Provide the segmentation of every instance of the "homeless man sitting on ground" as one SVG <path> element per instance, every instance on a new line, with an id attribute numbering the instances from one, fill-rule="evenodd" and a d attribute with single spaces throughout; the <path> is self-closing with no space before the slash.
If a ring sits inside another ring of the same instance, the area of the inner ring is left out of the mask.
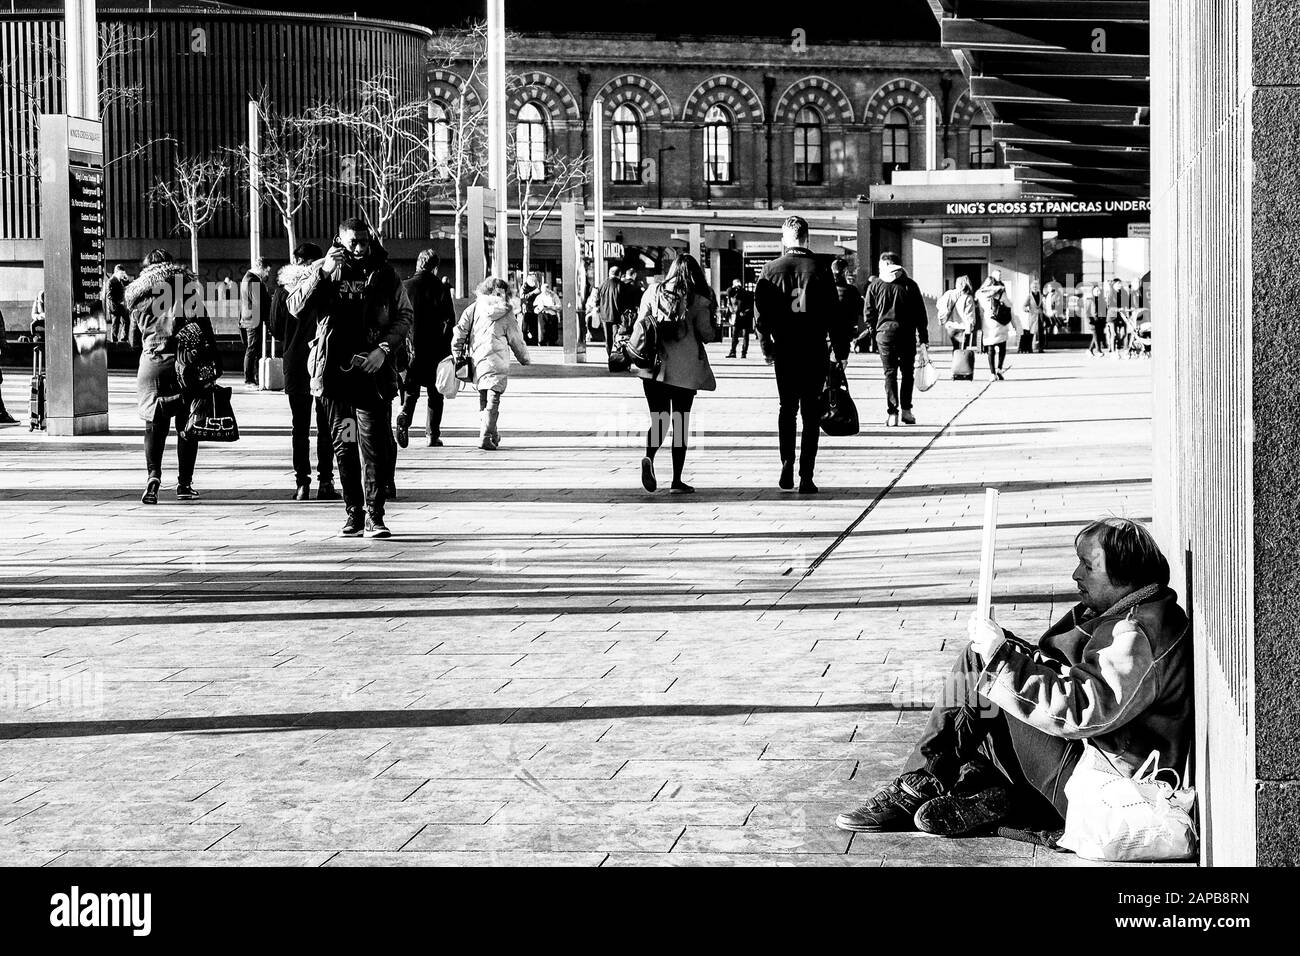
<path id="1" fill-rule="evenodd" d="M 1193 730 L 1192 642 L 1188 620 L 1169 587 L 1170 568 L 1149 531 L 1132 520 L 1109 518 L 1090 523 L 1074 539 L 1079 562 L 1073 576 L 1082 600 L 1032 645 L 973 613 L 968 626 L 969 645 L 961 653 L 921 737 L 899 778 L 877 789 L 859 809 L 838 815 L 837 827 L 862 832 L 918 829 L 954 838 L 1003 823 L 1043 830 L 1060 830 L 1066 813 L 1065 787 L 1087 741 L 1130 776 L 1153 750 L 1160 752 L 1160 766 L 1183 772 Z"/>

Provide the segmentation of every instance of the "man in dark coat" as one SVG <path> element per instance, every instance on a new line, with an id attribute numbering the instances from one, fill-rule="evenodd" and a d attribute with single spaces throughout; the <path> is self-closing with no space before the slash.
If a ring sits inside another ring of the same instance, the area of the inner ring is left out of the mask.
<path id="1" fill-rule="evenodd" d="M 813 479 L 823 405 L 822 395 L 829 367 L 828 337 L 839 362 L 847 361 L 849 342 L 836 319 L 840 305 L 831 279 L 808 248 L 808 224 L 799 216 L 787 217 L 782 228 L 783 255 L 767 265 L 754 290 L 755 323 L 765 358 L 775 366 L 780 405 L 778 424 L 782 468 L 778 486 L 785 491 L 793 488 L 796 420 L 801 418 L 803 427 L 799 456 L 800 494 L 817 493 Z"/>
<path id="2" fill-rule="evenodd" d="M 340 224 L 336 242 L 289 294 L 289 309 L 297 318 L 313 311 L 319 327 L 308 360 L 313 395 L 321 398 L 329 419 L 347 516 L 341 535 L 356 537 L 368 530 L 375 537 L 391 536 L 384 522 L 385 486 L 392 458 L 391 404 L 398 391 L 395 351 L 405 349 L 413 312 L 400 280 L 364 220 L 349 219 Z"/>
<path id="3" fill-rule="evenodd" d="M 316 318 L 311 309 L 296 317 L 288 308 L 289 295 L 297 284 L 310 274 L 312 264 L 323 256 L 321 248 L 313 243 L 302 243 L 294 250 L 292 262 L 279 270 L 271 307 L 271 334 L 280 342 L 284 368 L 284 388 L 291 410 L 292 432 L 291 444 L 296 481 L 294 500 L 309 501 L 311 476 L 310 431 L 314 412 L 317 431 L 316 456 L 318 479 L 317 500 L 338 500 L 340 496 L 334 485 L 334 453 L 329 421 L 322 402 L 312 396 L 308 362 L 310 345 L 317 332 Z"/>
<path id="4" fill-rule="evenodd" d="M 743 287 L 740 279 L 734 279 L 731 288 L 724 294 L 724 308 L 730 324 L 730 350 L 726 358 L 736 358 L 737 344 L 741 346 L 740 358 L 746 358 L 753 321 L 753 295 Z"/>
<path id="5" fill-rule="evenodd" d="M 839 334 L 847 335 L 851 343 L 857 337 L 862 319 L 864 304 L 863 296 L 854 284 L 848 281 L 847 262 L 840 256 L 832 262 L 831 271 L 840 306 L 837 320 L 842 330 Z"/>
<path id="6" fill-rule="evenodd" d="M 245 349 L 244 378 L 247 385 L 257 386 L 258 364 L 262 350 L 262 326 L 270 320 L 271 293 L 268 287 L 269 268 L 260 260 L 248 269 L 241 279 L 239 328 Z"/>
<path id="7" fill-rule="evenodd" d="M 440 259 L 435 250 L 427 249 L 418 254 L 415 274 L 402 284 L 413 309 L 413 355 L 404 386 L 405 396 L 402 409 L 396 419 L 396 441 L 403 449 L 409 444 L 409 428 L 423 387 L 427 393 L 427 446 L 441 446 L 440 427 L 444 409 L 444 398 L 437 388 L 436 376 L 439 364 L 451 354 L 451 338 L 456 319 L 451 293 L 438 274 Z"/>
<path id="8" fill-rule="evenodd" d="M 103 301 L 105 321 L 109 324 L 108 336 L 109 342 L 125 342 L 129 339 L 130 317 L 125 302 L 125 289 L 131 278 L 122 264 L 117 264 L 104 283 Z"/>
<path id="9" fill-rule="evenodd" d="M 917 423 L 912 411 L 914 372 L 917 343 L 928 344 L 928 318 L 920 289 L 902 267 L 897 253 L 888 250 L 880 256 L 880 275 L 868 288 L 865 296 L 864 313 L 869 333 L 877 343 L 885 376 L 888 426 L 898 426 L 900 408 L 903 422 L 908 425 Z"/>

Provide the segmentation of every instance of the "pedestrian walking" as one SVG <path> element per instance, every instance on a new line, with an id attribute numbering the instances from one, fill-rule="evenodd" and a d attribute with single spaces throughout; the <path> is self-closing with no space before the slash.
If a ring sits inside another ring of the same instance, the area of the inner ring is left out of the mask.
<path id="1" fill-rule="evenodd" d="M 0 424 L 16 424 L 17 420 L 10 415 L 5 406 L 3 398 L 3 370 L 0 366 L 0 420 Z M 7 348 L 7 331 L 3 311 L 0 309 L 0 365 L 1 367 L 6 356 Z"/>
<path id="2" fill-rule="evenodd" d="M 475 299 L 463 312 L 456 324 L 451 345 L 458 367 L 467 361 L 471 363 L 472 379 L 480 398 L 480 448 L 494 452 L 500 446 L 499 417 L 501 398 L 508 384 L 512 353 L 522 365 L 531 364 L 530 356 L 514 314 L 508 301 L 509 287 L 503 279 L 488 277 L 475 290 Z"/>
<path id="3" fill-rule="evenodd" d="M 972 340 L 978 321 L 978 308 L 969 276 L 963 275 L 957 277 L 956 286 L 942 294 L 936 302 L 937 317 L 943 326 L 954 351 L 965 349 Z"/>
<path id="4" fill-rule="evenodd" d="M 440 257 L 433 249 L 427 249 L 418 254 L 415 275 L 405 281 L 404 288 L 413 310 L 413 356 L 405 377 L 403 406 L 396 419 L 396 443 L 405 449 L 409 442 L 409 429 L 413 420 L 422 387 L 427 394 L 426 443 L 429 447 L 442 446 L 441 425 L 444 409 L 444 398 L 437 388 L 437 369 L 442 360 L 451 354 L 451 338 L 456 318 L 450 290 L 439 278 Z"/>
<path id="5" fill-rule="evenodd" d="M 257 387 L 258 363 L 261 356 L 263 326 L 269 319 L 271 300 L 271 292 L 269 286 L 269 268 L 261 259 L 248 269 L 241 279 L 239 305 L 239 329 L 245 352 L 244 361 L 244 379 L 247 386 Z"/>
<path id="6" fill-rule="evenodd" d="M 697 260 L 689 253 L 681 253 L 673 261 L 666 276 L 647 290 L 640 305 L 641 314 L 656 322 L 660 340 L 659 364 L 656 369 L 632 369 L 642 379 L 650 420 L 645 452 L 641 462 L 642 484 L 648 493 L 657 489 L 653 461 L 671 429 L 673 475 L 670 494 L 692 494 L 696 489 L 682 480 L 688 444 L 689 418 L 697 390 L 714 391 L 717 383 L 704 347 L 712 337 L 717 304 L 707 279 Z"/>
<path id="7" fill-rule="evenodd" d="M 129 311 L 125 303 L 125 290 L 131 279 L 123 264 L 116 264 L 113 270 L 105 279 L 102 296 L 105 320 L 108 325 L 108 340 L 115 343 L 128 341 L 131 323 Z"/>
<path id="8" fill-rule="evenodd" d="M 832 279 L 820 266 L 808 246 L 808 224 L 802 217 L 790 215 L 782 225 L 783 255 L 767 264 L 755 288 L 755 326 L 766 361 L 774 366 L 779 396 L 778 435 L 782 465 L 778 486 L 785 491 L 793 488 L 797 420 L 803 420 L 799 454 L 799 493 L 815 493 L 819 490 L 813 481 L 823 407 L 822 394 L 829 368 L 828 340 L 836 325 L 839 304 Z M 846 363 L 849 344 L 847 335 L 833 343 L 836 360 Z"/>
<path id="9" fill-rule="evenodd" d="M 1000 272 L 994 271 L 987 277 L 976 294 L 980 317 L 980 332 L 981 344 L 986 355 L 991 376 L 998 381 L 1004 380 L 1004 368 L 1008 340 L 1013 331 L 1018 336 L 1022 333 L 1008 304 L 1006 288 L 1002 282 Z"/>
<path id="10" fill-rule="evenodd" d="M 205 346 L 215 355 L 216 343 L 210 321 L 204 311 L 202 290 L 196 276 L 172 258 L 169 252 L 157 248 L 144 257 L 141 274 L 124 288 L 124 301 L 141 336 L 142 347 L 136 381 L 138 415 L 144 422 L 144 450 L 148 477 L 140 502 L 149 505 L 156 505 L 162 476 L 162 460 L 168 434 L 174 422 L 177 439 L 178 474 L 175 493 L 178 500 L 192 500 L 199 497 L 192 484 L 199 442 L 183 434 L 190 409 L 176 371 L 176 333 L 191 323 L 197 323 Z"/>
<path id="11" fill-rule="evenodd" d="M 753 325 L 753 294 L 744 288 L 740 279 L 734 279 L 731 286 L 724 295 L 723 307 L 730 327 L 730 350 L 726 357 L 731 358 L 737 357 L 737 346 L 740 345 L 740 358 L 746 358 Z"/>
<path id="12" fill-rule="evenodd" d="M 334 484 L 334 450 L 329 418 L 321 401 L 312 395 L 308 361 L 311 343 L 317 334 L 316 316 L 310 308 L 300 316 L 292 314 L 288 304 L 293 289 L 310 275 L 314 263 L 324 257 L 321 248 L 313 243 L 302 243 L 294 249 L 292 262 L 279 269 L 270 311 L 270 334 L 280 342 L 284 371 L 284 389 L 291 412 L 291 446 L 296 485 L 293 500 L 309 501 L 312 466 L 310 434 L 313 416 L 316 424 L 317 500 L 338 500 L 340 496 Z"/>
<path id="13" fill-rule="evenodd" d="M 584 311 L 586 328 L 585 337 L 585 342 L 592 343 L 604 340 L 604 328 L 600 318 L 599 301 L 599 288 L 594 287 L 590 290 L 585 304 Z"/>
<path id="14" fill-rule="evenodd" d="M 519 292 L 519 308 L 523 318 L 522 327 L 523 340 L 526 344 L 535 346 L 539 344 L 539 336 L 538 319 L 536 311 L 536 300 L 540 292 L 540 287 L 536 273 L 528 273 Z"/>
<path id="15" fill-rule="evenodd" d="M 558 296 L 548 283 L 542 282 L 534 301 L 539 331 L 539 343 L 544 346 L 558 346 L 560 342 L 560 315 L 561 303 Z"/>
<path id="16" fill-rule="evenodd" d="M 885 424 L 892 427 L 902 423 L 910 425 L 917 423 L 912 408 L 917 343 L 928 345 L 928 319 L 923 298 L 919 288 L 902 267 L 897 253 L 888 250 L 879 257 L 879 276 L 868 288 L 864 297 L 864 315 L 878 347 L 884 373 L 887 411 Z"/>
<path id="17" fill-rule="evenodd" d="M 1090 356 L 1103 356 L 1107 350 L 1106 334 L 1106 315 L 1102 303 L 1100 287 L 1095 284 L 1082 297 L 1081 307 L 1083 322 L 1091 334 L 1089 349 Z"/>
<path id="18" fill-rule="evenodd" d="M 854 284 L 848 280 L 848 262 L 842 257 L 838 257 L 831 262 L 832 277 L 839 302 L 839 316 L 837 321 L 851 341 L 857 336 L 864 317 L 864 297 Z"/>
<path id="19" fill-rule="evenodd" d="M 365 221 L 353 218 L 340 223 L 336 239 L 327 252 L 295 286 L 289 297 L 289 310 L 297 318 L 312 313 L 319 327 L 308 358 L 312 394 L 321 399 L 329 422 L 347 518 L 340 534 L 355 537 L 367 531 L 375 537 L 390 537 L 385 521 L 386 486 L 395 456 L 391 426 L 391 404 L 398 391 L 397 350 L 404 350 L 410 333 L 413 309 L 398 277 Z"/>
<path id="20" fill-rule="evenodd" d="M 1042 297 L 1037 279 L 1032 279 L 1026 296 L 1021 300 L 1020 309 L 1021 339 L 1017 353 L 1042 352 L 1041 341 L 1043 310 Z"/>

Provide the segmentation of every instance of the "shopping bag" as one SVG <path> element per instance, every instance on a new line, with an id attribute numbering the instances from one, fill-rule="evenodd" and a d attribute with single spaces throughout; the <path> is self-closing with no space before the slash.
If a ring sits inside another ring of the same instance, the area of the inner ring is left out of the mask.
<path id="1" fill-rule="evenodd" d="M 239 439 L 238 427 L 230 401 L 231 389 L 215 384 L 204 393 L 191 401 L 184 433 L 185 437 L 193 440 L 213 442 L 233 442 Z"/>
<path id="2" fill-rule="evenodd" d="M 457 377 L 455 359 L 449 355 L 440 361 L 436 371 L 436 389 L 446 399 L 452 399 L 456 397 L 460 387 L 460 381 Z"/>
<path id="3" fill-rule="evenodd" d="M 1182 788 L 1176 771 L 1158 769 L 1159 751 L 1153 751 L 1132 778 L 1125 775 L 1099 750 L 1088 743 L 1065 788 L 1068 806 L 1064 833 L 1057 844 L 1087 859 L 1110 861 L 1184 860 L 1193 857 L 1196 851 L 1196 829 L 1191 815 L 1196 793 L 1191 787 Z M 1174 776 L 1173 784 L 1158 778 L 1162 772 Z"/>
<path id="4" fill-rule="evenodd" d="M 821 428 L 827 435 L 840 437 L 856 435 L 859 430 L 859 420 L 856 407 L 849 393 L 844 371 L 838 363 L 831 363 L 823 396 L 824 411 L 821 420 Z"/>
<path id="5" fill-rule="evenodd" d="M 925 345 L 921 345 L 918 350 L 916 358 L 915 385 L 921 391 L 927 391 L 935 385 L 938 379 L 938 373 L 928 354 L 928 349 Z"/>

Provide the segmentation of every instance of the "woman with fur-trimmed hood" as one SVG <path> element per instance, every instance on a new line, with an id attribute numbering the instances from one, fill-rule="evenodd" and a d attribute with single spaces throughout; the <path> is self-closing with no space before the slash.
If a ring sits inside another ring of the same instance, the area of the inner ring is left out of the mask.
<path id="1" fill-rule="evenodd" d="M 323 405 L 312 396 L 308 359 L 312 342 L 317 334 L 316 309 L 308 307 L 297 317 L 288 309 L 288 299 L 295 287 L 312 273 L 313 264 L 325 255 L 319 245 L 307 242 L 294 248 L 293 262 L 282 267 L 278 272 L 270 312 L 271 335 L 281 343 L 284 372 L 284 389 L 291 411 L 292 430 L 291 445 L 296 484 L 293 500 L 309 501 L 312 468 L 310 434 L 313 415 L 317 427 L 316 461 L 318 481 L 317 500 L 337 500 L 341 497 L 334 484 L 334 454 L 331 428 Z"/>
<path id="2" fill-rule="evenodd" d="M 156 504 L 162 473 L 162 459 L 168 433 L 174 419 L 177 436 L 178 474 L 176 497 L 183 501 L 199 497 L 192 485 L 198 442 L 181 436 L 188 413 L 188 404 L 176 372 L 176 344 L 174 340 L 178 317 L 182 326 L 192 321 L 198 323 L 209 346 L 215 351 L 215 337 L 204 309 L 202 288 L 196 277 L 164 250 L 156 249 L 144 257 L 142 273 L 125 288 L 125 303 L 131 314 L 131 322 L 141 335 L 142 347 L 137 378 L 138 413 L 144 422 L 144 446 L 148 475 L 141 501 L 145 504 Z"/>

